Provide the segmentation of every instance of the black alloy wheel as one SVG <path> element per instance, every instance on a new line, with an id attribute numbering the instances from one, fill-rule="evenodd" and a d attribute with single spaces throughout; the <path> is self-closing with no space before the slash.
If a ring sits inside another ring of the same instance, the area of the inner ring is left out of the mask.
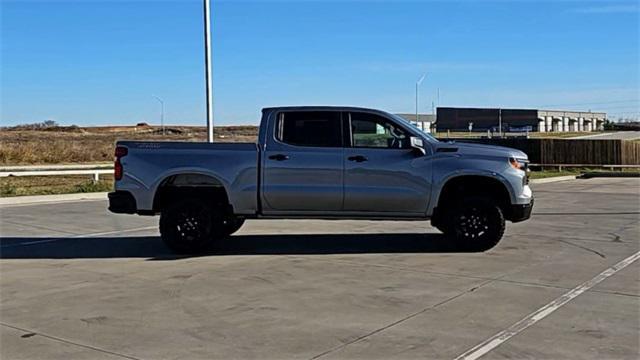
<path id="1" fill-rule="evenodd" d="M 485 251 L 490 249 L 498 243 L 504 234 L 505 228 L 505 221 L 503 213 L 499 206 L 489 199 L 485 198 L 471 198 L 467 199 L 462 199 L 449 211 L 448 224 L 445 234 L 457 244 L 461 249 L 469 251 Z"/>
<path id="2" fill-rule="evenodd" d="M 166 210 L 162 212 L 160 220 L 160 230 L 162 238 L 166 245 L 175 252 L 182 254 L 199 253 L 209 249 L 214 242 L 218 237 L 214 229 L 216 223 L 214 213 L 209 205 L 202 201 L 197 199 L 184 199 L 169 206 Z"/>

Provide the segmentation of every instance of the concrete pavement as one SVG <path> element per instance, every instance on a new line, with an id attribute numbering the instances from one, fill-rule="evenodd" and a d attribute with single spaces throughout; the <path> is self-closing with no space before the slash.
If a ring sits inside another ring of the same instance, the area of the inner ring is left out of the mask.
<path id="1" fill-rule="evenodd" d="M 599 134 L 583 135 L 570 138 L 573 139 L 595 139 L 610 140 L 614 139 L 627 140 L 631 140 L 640 139 L 640 131 L 619 131 L 621 132 L 597 133 Z"/>
<path id="2" fill-rule="evenodd" d="M 134 358 L 202 359 L 223 358 L 324 359 L 455 358 L 548 305 L 640 250 L 640 179 L 589 179 L 535 185 L 536 206 L 531 221 L 509 225 L 504 240 L 488 253 L 458 253 L 426 222 L 317 221 L 250 221 L 214 254 L 197 257 L 175 257 L 158 239 L 157 218 L 109 214 L 104 200 L 0 207 L 0 358 L 58 358 L 63 359 Z M 611 270 L 608 277 L 487 352 L 484 358 L 637 358 L 640 354 L 640 262 L 636 261 L 619 270 Z"/>

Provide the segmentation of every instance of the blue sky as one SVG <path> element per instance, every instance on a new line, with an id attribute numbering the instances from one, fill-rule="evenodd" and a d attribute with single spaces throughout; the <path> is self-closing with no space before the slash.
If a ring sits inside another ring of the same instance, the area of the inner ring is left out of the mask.
<path id="1" fill-rule="evenodd" d="M 428 74 L 420 89 L 420 112 L 429 113 L 439 87 L 441 106 L 534 107 L 607 111 L 616 116 L 639 117 L 639 52 L 640 10 L 637 1 L 252 1 L 213 1 L 213 60 L 215 119 L 218 125 L 258 123 L 262 106 L 313 104 L 367 106 L 395 112 L 415 112 L 415 83 L 424 71 Z M 23 1 L 1 0 L 1 126 L 52 119 L 67 125 L 135 124 L 142 121 L 158 123 L 160 107 L 152 94 L 165 99 L 167 123 L 201 125 L 205 122 L 203 59 L 202 10 L 201 1 Z"/>

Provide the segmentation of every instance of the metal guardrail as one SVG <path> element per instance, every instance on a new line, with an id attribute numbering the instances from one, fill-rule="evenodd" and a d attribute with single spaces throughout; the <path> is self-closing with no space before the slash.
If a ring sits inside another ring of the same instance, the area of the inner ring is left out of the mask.
<path id="1" fill-rule="evenodd" d="M 76 165 L 44 165 L 22 166 L 8 166 L 0 167 L 0 177 L 23 176 L 52 176 L 75 175 L 92 175 L 93 181 L 99 181 L 99 176 L 105 174 L 113 174 L 113 164 L 92 164 L 86 165 L 82 164 Z M 627 168 L 640 169 L 640 165 L 604 165 L 582 164 L 543 164 L 531 163 L 528 167 L 541 169 L 550 168 L 558 169 L 559 172 L 564 168 L 596 168 L 609 169 L 613 171 L 617 169 L 621 170 Z"/>
<path id="2" fill-rule="evenodd" d="M 0 177 L 27 176 L 52 176 L 75 175 L 91 175 L 94 182 L 99 181 L 99 176 L 102 174 L 113 174 L 113 164 L 92 164 L 86 165 L 82 164 L 76 165 L 45 165 L 23 166 L 8 166 L 0 167 Z"/>

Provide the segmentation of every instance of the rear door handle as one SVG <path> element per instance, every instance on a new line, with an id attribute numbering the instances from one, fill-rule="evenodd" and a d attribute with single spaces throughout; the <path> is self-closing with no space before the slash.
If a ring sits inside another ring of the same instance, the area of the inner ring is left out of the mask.
<path id="1" fill-rule="evenodd" d="M 282 154 L 277 154 L 267 157 L 272 160 L 281 161 L 288 160 L 289 158 L 289 156 Z"/>
<path id="2" fill-rule="evenodd" d="M 355 155 L 357 156 L 352 156 L 348 157 L 349 162 L 350 161 L 361 162 L 368 161 L 368 160 L 365 156 L 359 155 Z"/>

